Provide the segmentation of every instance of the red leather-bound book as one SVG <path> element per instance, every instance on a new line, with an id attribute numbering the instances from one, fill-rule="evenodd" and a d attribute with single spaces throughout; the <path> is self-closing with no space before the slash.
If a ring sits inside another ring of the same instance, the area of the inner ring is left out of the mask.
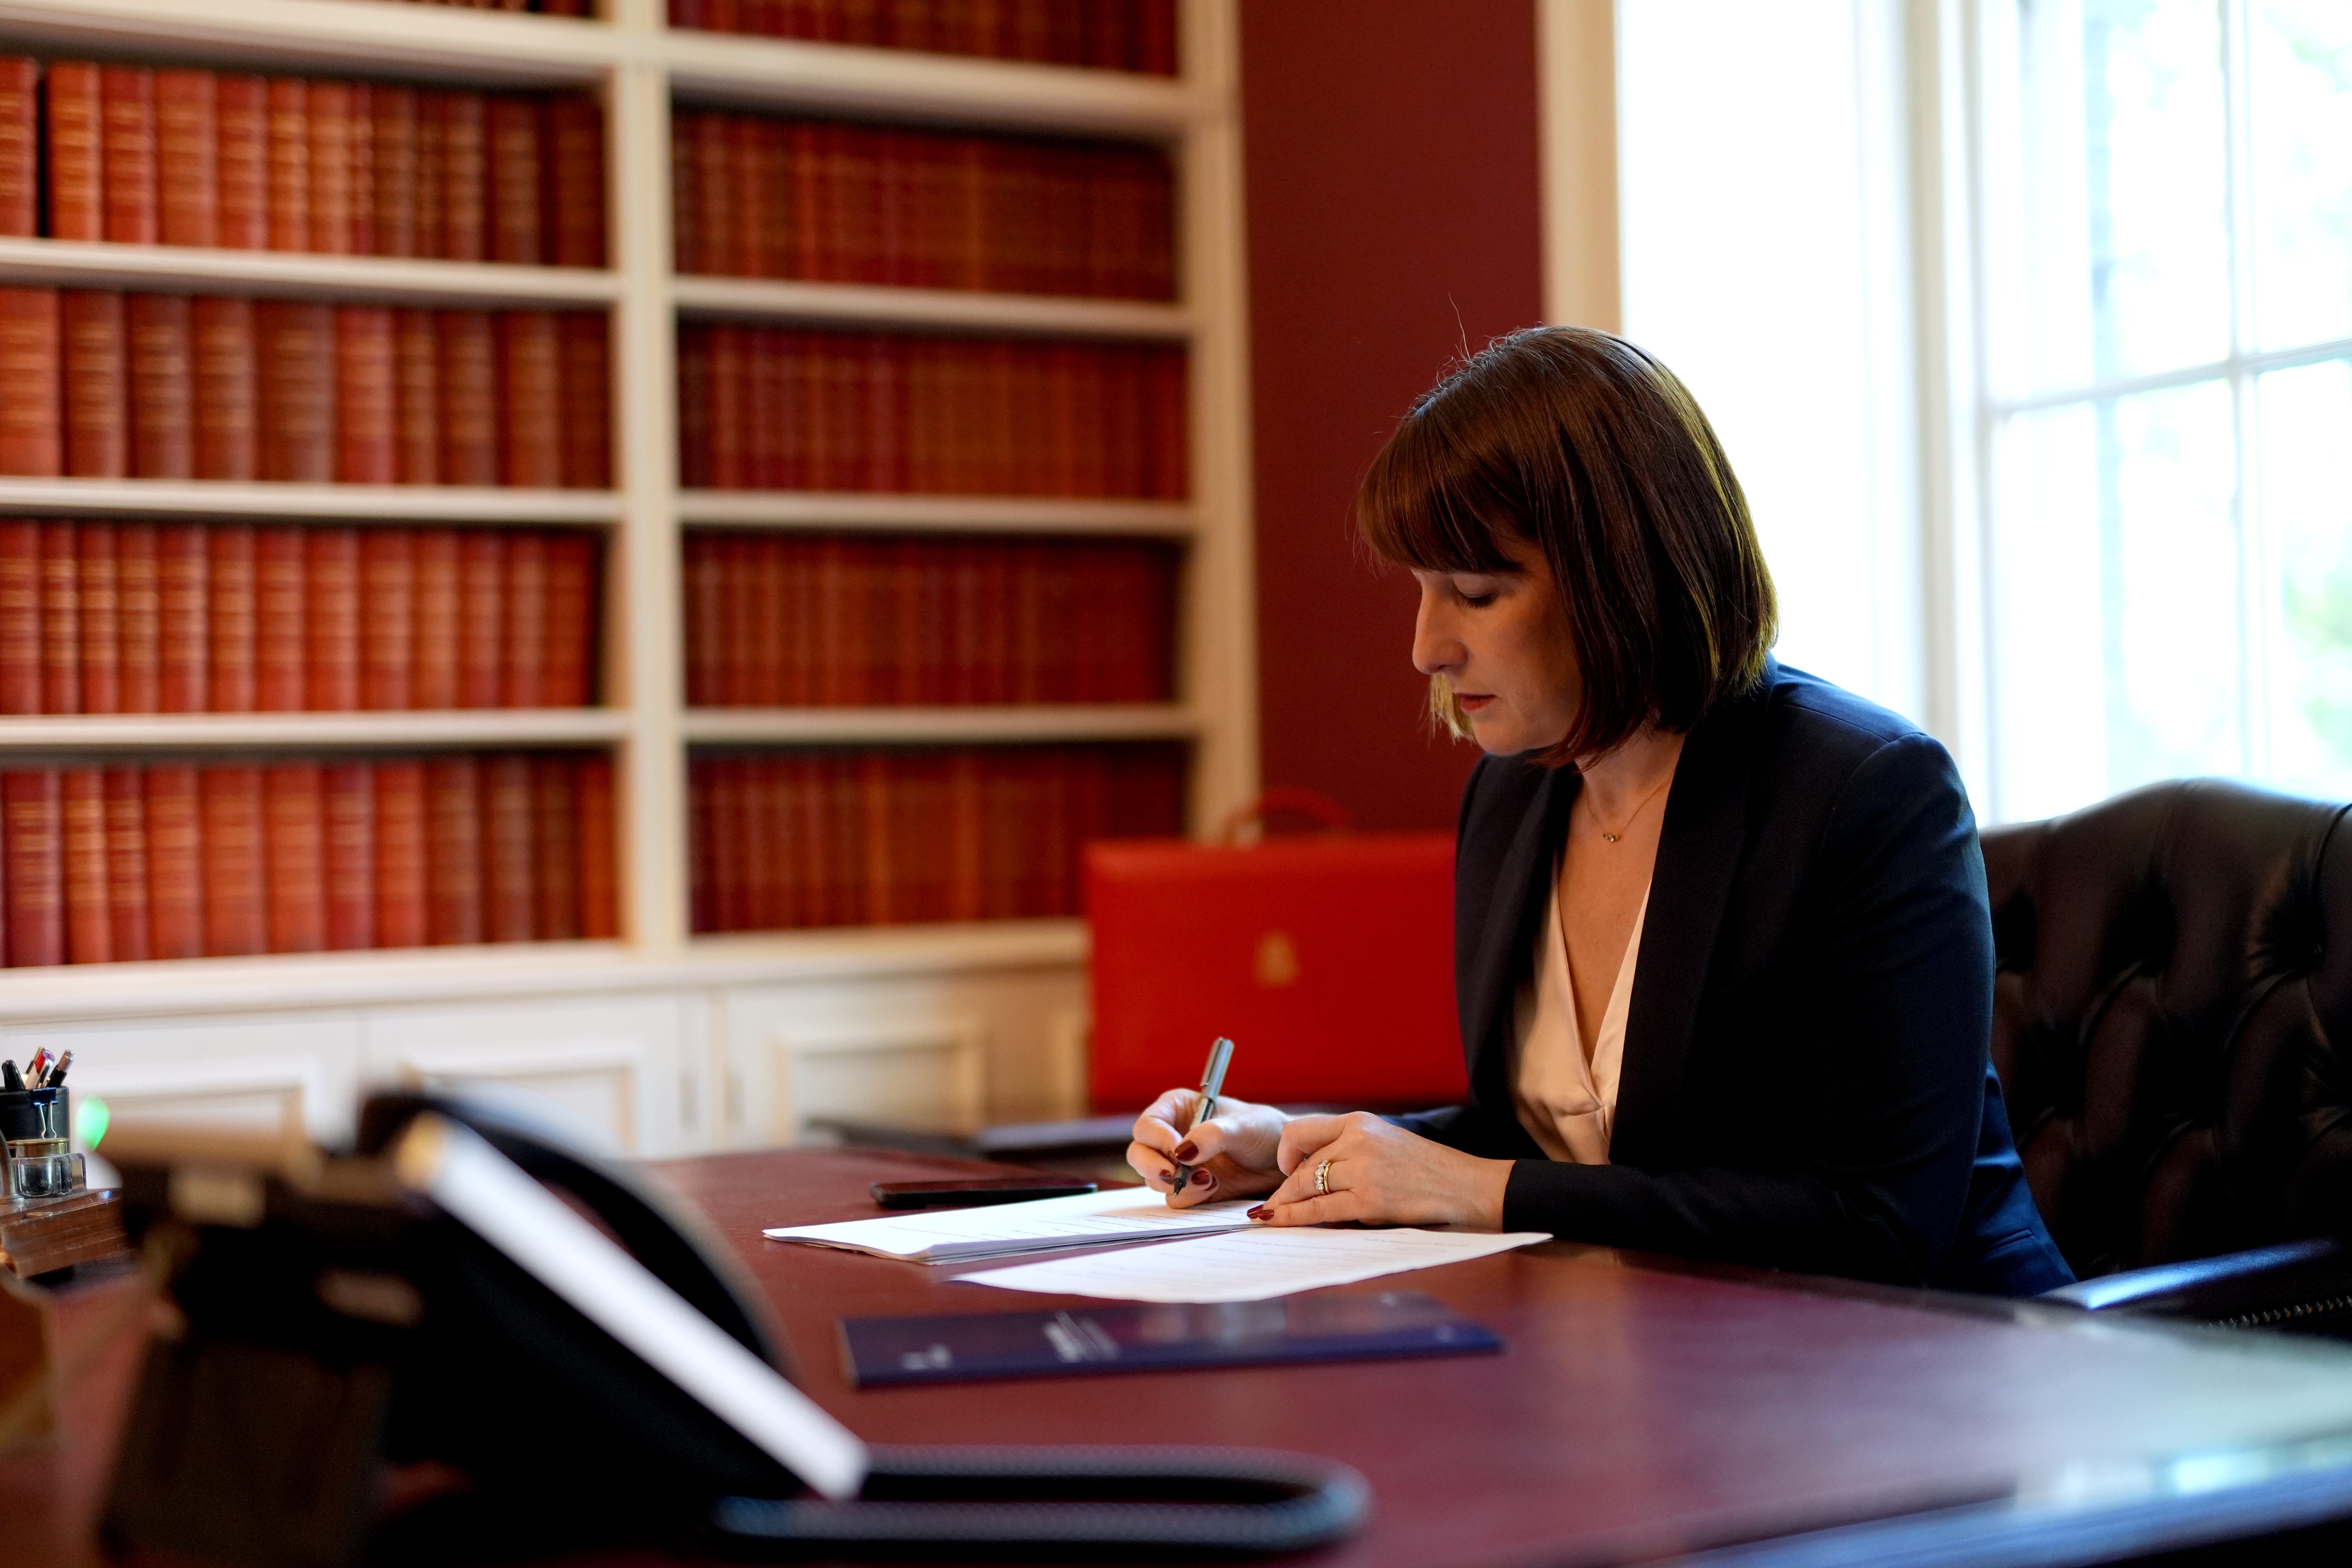
<path id="1" fill-rule="evenodd" d="M 148 767 L 143 781 L 151 956 L 157 959 L 194 958 L 205 953 L 205 905 L 201 795 L 198 770 L 191 765 L 166 763 Z"/>
<path id="2" fill-rule="evenodd" d="M 689 757 L 688 785 L 688 858 L 689 931 L 697 935 L 720 931 L 726 928 L 719 923 L 718 883 L 721 875 L 716 845 L 716 816 L 719 774 L 730 763 L 721 759 Z"/>
<path id="3" fill-rule="evenodd" d="M 733 170 L 738 146 L 732 129 L 735 115 L 715 111 L 699 114 L 691 125 L 699 218 L 699 249 L 695 270 L 721 275 L 731 269 L 740 251 L 740 234 L 747 215 L 740 210 Z"/>
<path id="4" fill-rule="evenodd" d="M 1132 69 L 1151 74 L 1174 75 L 1178 69 L 1178 52 L 1175 0 L 1133 0 L 1137 10 L 1136 40 Z"/>
<path id="5" fill-rule="evenodd" d="M 388 307 L 343 305 L 334 309 L 335 440 L 334 479 L 342 483 L 393 484 L 398 477 L 394 311 Z"/>
<path id="6" fill-rule="evenodd" d="M 0 473 L 37 477 L 58 475 L 62 458 L 59 372 L 59 294 L 55 289 L 0 289 Z"/>
<path id="7" fill-rule="evenodd" d="M 541 224 L 542 180 L 540 102 L 534 96 L 498 92 L 488 97 L 485 113 L 486 164 L 488 186 L 488 258 L 497 262 L 538 266 L 544 259 Z"/>
<path id="8" fill-rule="evenodd" d="M 80 713 L 80 669 L 79 575 L 74 522 L 55 521 L 40 524 L 40 606 L 42 689 L 40 711 L 55 714 Z"/>
<path id="9" fill-rule="evenodd" d="M 332 951 L 359 951 L 378 945 L 375 859 L 375 767 L 366 762 L 328 764 L 321 769 L 324 864 L 325 947 Z"/>
<path id="10" fill-rule="evenodd" d="M 256 305 L 259 479 L 322 484 L 334 478 L 334 337 L 332 307 L 306 301 L 268 300 Z"/>
<path id="11" fill-rule="evenodd" d="M 539 940 L 574 940 L 580 937 L 579 836 L 575 757 L 561 752 L 538 754 L 530 759 L 530 817 L 535 933 Z"/>
<path id="12" fill-rule="evenodd" d="M 106 522 L 83 522 L 75 528 L 76 571 L 79 598 L 80 712 L 114 713 L 123 710 L 120 648 L 120 584 L 116 545 L 117 525 Z"/>
<path id="13" fill-rule="evenodd" d="M 0 236 L 31 237 L 39 233 L 40 147 L 38 105 L 39 64 L 29 57 L 0 55 Z"/>
<path id="14" fill-rule="evenodd" d="M 222 523 L 208 527 L 207 634 L 208 710 L 223 712 L 252 711 L 257 706 L 257 572 L 255 531 L 251 526 Z"/>
<path id="15" fill-rule="evenodd" d="M 544 683 L 549 623 L 549 587 L 546 535 L 537 531 L 520 531 L 509 537 L 505 574 L 499 707 L 522 708 L 546 706 Z"/>
<path id="16" fill-rule="evenodd" d="M 256 624 L 256 705 L 263 711 L 299 711 L 307 701 L 307 611 L 306 530 L 298 526 L 264 527 L 255 531 Z"/>
<path id="17" fill-rule="evenodd" d="M 806 662 L 793 669 L 794 653 L 815 634 L 814 605 L 793 602 L 793 592 L 809 583 L 810 540 L 772 536 L 743 540 L 735 548 L 735 568 L 730 574 L 730 593 L 726 602 L 730 614 L 725 690 L 730 702 L 756 706 L 794 705 L 813 700 Z"/>
<path id="18" fill-rule="evenodd" d="M 14 770 L 0 773 L 0 817 L 5 817 L 5 945 L 9 967 L 54 965 L 66 962 L 60 787 L 57 770 Z"/>
<path id="19" fill-rule="evenodd" d="M 47 235 L 52 238 L 93 241 L 105 237 L 103 183 L 103 118 L 100 67 L 91 62 L 51 61 L 43 81 L 47 141 Z"/>
<path id="20" fill-rule="evenodd" d="M 326 837 L 322 770 L 316 763 L 294 762 L 271 764 L 265 776 L 265 880 L 268 911 L 268 950 L 274 952 L 322 951 L 328 946 Z"/>
<path id="21" fill-rule="evenodd" d="M 375 190 L 374 143 L 373 109 L 373 85 L 366 82 L 346 83 L 350 109 L 351 165 L 351 215 L 349 237 L 351 254 L 372 255 L 380 253 L 374 233 Z"/>
<path id="22" fill-rule="evenodd" d="M 483 931 L 487 942 L 530 942 L 535 934 L 536 894 L 534 877 L 535 843 L 532 816 L 534 800 L 530 757 L 522 753 L 499 753 L 483 758 L 481 769 Z"/>
<path id="23" fill-rule="evenodd" d="M 419 94 L 415 86 L 375 82 L 370 89 L 372 134 L 373 198 L 371 216 L 374 253 L 389 257 L 412 257 L 427 254 L 420 248 L 419 173 Z"/>
<path id="24" fill-rule="evenodd" d="M 492 315 L 487 311 L 454 310 L 437 312 L 438 358 L 439 483 L 455 485 L 494 486 L 499 482 L 499 434 L 495 338 Z"/>
<path id="25" fill-rule="evenodd" d="M 217 244 L 226 248 L 261 249 L 269 246 L 269 121 L 267 80 L 260 76 L 224 73 L 217 78 L 215 98 L 216 130 L 216 207 Z"/>
<path id="26" fill-rule="evenodd" d="M 268 952 L 268 912 L 267 903 L 264 787 L 261 768 L 243 763 L 205 767 L 198 774 L 201 808 L 204 951 L 207 956 L 246 955 Z"/>
<path id="27" fill-rule="evenodd" d="M 206 529 L 194 525 L 168 525 L 158 529 L 160 710 L 166 712 L 201 712 L 208 710 L 209 550 Z"/>
<path id="28" fill-rule="evenodd" d="M 477 529 L 460 534 L 458 595 L 458 687 L 457 706 L 470 709 L 499 707 L 504 694 L 502 662 L 506 648 L 505 622 L 509 539 L 495 529 Z"/>
<path id="29" fill-rule="evenodd" d="M 475 755 L 433 757 L 425 763 L 427 942 L 435 945 L 479 943 L 484 938 L 480 765 Z"/>
<path id="30" fill-rule="evenodd" d="M 579 758 L 576 773 L 576 795 L 579 827 L 579 870 L 581 936 L 590 939 L 612 939 L 619 934 L 618 889 L 616 869 L 617 840 L 612 759 L 604 753 L 588 753 Z"/>
<path id="31" fill-rule="evenodd" d="M 374 864 L 376 945 L 390 948 L 423 946 L 430 940 L 427 868 L 428 838 L 425 764 L 413 761 L 379 763 L 374 769 Z"/>
<path id="32" fill-rule="evenodd" d="M 721 757 L 706 760 L 699 770 L 700 798 L 698 803 L 703 862 L 696 914 L 698 929 L 722 932 L 750 929 L 745 908 L 748 875 L 743 822 L 750 762 L 742 758 Z"/>
<path id="33" fill-rule="evenodd" d="M 154 73 L 158 213 L 158 239 L 168 245 L 211 247 L 220 243 L 217 77 L 210 69 L 161 68 Z"/>
<path id="34" fill-rule="evenodd" d="M 1146 392 L 1149 478 L 1143 495 L 1150 499 L 1182 500 L 1189 492 L 1186 395 L 1187 390 L 1186 361 L 1181 348 L 1158 348 L 1141 351 L 1142 378 Z"/>
<path id="35" fill-rule="evenodd" d="M 416 538 L 413 530 L 376 527 L 363 531 L 361 538 L 361 600 L 360 610 L 362 679 L 361 707 L 373 710 L 407 710 L 415 706 Z"/>
<path id="36" fill-rule="evenodd" d="M 752 479 L 749 468 L 751 437 L 747 416 L 751 341 L 756 330 L 732 322 L 717 322 L 708 329 L 709 373 L 708 485 L 719 489 L 748 489 Z"/>
<path id="37" fill-rule="evenodd" d="M 105 239 L 117 243 L 154 244 L 158 238 L 157 133 L 154 72 L 148 67 L 110 65 L 101 68 L 103 223 Z"/>
<path id="38" fill-rule="evenodd" d="M 310 245 L 311 173 L 308 83 L 299 78 L 267 78 L 265 110 L 268 248 L 283 251 L 306 251 Z"/>
<path id="39" fill-rule="evenodd" d="M 252 300 L 200 296 L 191 302 L 191 326 L 195 476 L 205 479 L 251 480 L 259 473 L 256 308 Z"/>
<path id="40" fill-rule="evenodd" d="M 460 706 L 461 685 L 462 597 L 461 534 L 448 528 L 418 530 L 415 537 L 416 589 L 415 603 L 414 706 L 423 710 L 446 710 Z"/>
<path id="41" fill-rule="evenodd" d="M 541 677 L 541 702 L 550 707 L 583 707 L 592 704 L 596 592 L 597 543 L 594 537 L 580 531 L 551 532 L 546 536 L 547 610 L 544 660 Z"/>
<path id="42" fill-rule="evenodd" d="M 682 542 L 686 700 L 689 708 L 720 705 L 722 652 L 733 629 L 724 612 L 727 582 L 719 538 L 709 533 L 688 532 Z"/>
<path id="43" fill-rule="evenodd" d="M 122 478 L 128 473 L 126 353 L 123 295 L 117 290 L 63 290 L 60 300 L 65 472 L 78 478 Z"/>
<path id="44" fill-rule="evenodd" d="M 394 471 L 396 483 L 430 485 L 440 481 L 439 339 L 433 311 L 402 308 L 394 312 Z"/>
<path id="45" fill-rule="evenodd" d="M 426 112 L 437 120 L 440 160 L 438 229 L 440 247 L 436 254 L 448 260 L 486 260 L 485 224 L 488 195 L 486 95 L 476 90 L 448 89 L 431 92 L 425 101 Z"/>
<path id="46" fill-rule="evenodd" d="M 436 89 L 418 89 L 415 122 L 416 174 L 416 257 L 440 258 L 446 255 L 446 236 L 445 188 L 446 173 L 447 114 L 442 93 Z"/>
<path id="47" fill-rule="evenodd" d="M 885 682 L 873 700 L 903 704 L 935 704 L 942 700 L 944 581 L 937 541 L 899 540 L 884 546 L 887 558 L 882 588 L 894 601 L 893 621 L 898 631 L 885 661 Z"/>
<path id="48" fill-rule="evenodd" d="M 131 293 L 125 299 L 125 328 L 128 379 L 129 468 L 133 478 L 187 479 L 194 476 L 194 392 L 191 301 L 185 295 Z"/>
<path id="49" fill-rule="evenodd" d="M 304 559 L 307 616 L 305 706 L 312 711 L 348 711 L 360 708 L 360 531 L 351 528 L 315 527 L 306 531 Z"/>
<path id="50" fill-rule="evenodd" d="M 510 310 L 499 313 L 496 321 L 499 382 L 499 482 L 510 487 L 554 488 L 562 482 L 561 427 L 569 412 L 562 406 L 557 317 L 549 311 Z"/>
<path id="51" fill-rule="evenodd" d="M 744 433 L 743 489 L 782 489 L 791 400 L 788 390 L 792 378 L 788 365 L 768 351 L 772 334 L 756 330 L 746 332 L 743 368 L 745 380 L 740 416 Z"/>
<path id="52" fill-rule="evenodd" d="M 712 328 L 706 324 L 684 323 L 678 330 L 677 353 L 678 482 L 683 489 L 707 489 L 715 486 L 712 421 L 715 396 Z"/>
<path id="53" fill-rule="evenodd" d="M 352 254 L 355 216 L 355 146 L 351 85 L 341 81 L 311 80 L 305 83 L 305 111 L 309 147 L 308 250 L 333 254 Z"/>
<path id="54" fill-rule="evenodd" d="M 556 94 L 544 101 L 541 152 L 545 170 L 543 231 L 547 244 L 545 259 L 558 266 L 601 268 L 607 264 L 605 195 L 606 169 L 604 113 L 600 103 L 583 94 Z"/>
<path id="55" fill-rule="evenodd" d="M 161 598 L 159 529 L 151 523 L 125 522 L 114 526 L 118 627 L 117 647 L 121 683 L 120 712 L 152 713 L 161 706 L 160 620 Z"/>
<path id="56" fill-rule="evenodd" d="M 134 766 L 104 769 L 102 782 L 107 866 L 107 898 L 110 923 L 110 949 L 115 962 L 145 961 L 152 953 L 145 799 L 142 772 Z"/>
<path id="57" fill-rule="evenodd" d="M 703 203 L 697 163 L 698 124 L 703 112 L 680 107 L 673 111 L 671 132 L 671 164 L 673 270 L 681 276 L 709 271 L 702 262 L 704 244 L 702 220 Z"/>
<path id="58" fill-rule="evenodd" d="M 608 319 L 601 312 L 567 312 L 557 317 L 561 356 L 560 483 L 565 488 L 603 489 L 612 484 L 611 443 L 611 382 Z"/>
<path id="59" fill-rule="evenodd" d="M 109 898 L 104 774 L 97 768 L 63 770 L 59 781 L 67 963 L 107 963 L 113 958 Z"/>
<path id="60" fill-rule="evenodd" d="M 738 818 L 741 858 L 740 875 L 745 882 L 742 910 L 745 930 L 777 930 L 789 924 L 784 857 L 790 847 L 778 832 L 779 825 L 767 780 L 773 768 L 772 759 L 751 758 L 739 763 L 741 781 Z"/>

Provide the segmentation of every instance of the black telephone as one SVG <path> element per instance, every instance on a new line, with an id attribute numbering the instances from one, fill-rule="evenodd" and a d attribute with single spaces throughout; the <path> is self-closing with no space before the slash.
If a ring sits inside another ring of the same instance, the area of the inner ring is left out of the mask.
<path id="1" fill-rule="evenodd" d="M 120 1128 L 105 1152 L 123 1171 L 126 1215 L 175 1309 L 152 1342 L 103 1521 L 110 1542 L 246 1564 L 322 1568 L 360 1561 L 485 1561 L 624 1541 L 658 1541 L 731 1552 L 821 1550 L 835 1557 L 942 1551 L 1271 1552 L 1297 1550 L 1350 1533 L 1368 1511 L 1368 1487 L 1352 1469 L 1308 1456 L 1230 1449 L 867 1447 L 814 1415 L 858 1453 L 865 1478 L 853 1496 L 820 1497 L 778 1458 L 778 1444 L 677 1367 L 656 1366 L 667 1344 L 614 1320 L 615 1300 L 675 1294 L 732 1344 L 668 1303 L 672 1325 L 740 1362 L 739 1384 L 788 1373 L 762 1299 L 698 1223 L 628 1170 L 585 1153 L 509 1103 L 443 1093 L 380 1095 L 364 1107 L 354 1149 L 345 1155 L 268 1141 Z M 617 1245 L 625 1258 L 550 1208 L 532 1235 L 503 1234 L 450 1186 L 419 1181 L 420 1151 L 460 1143 L 480 1179 L 544 1208 L 550 1188 Z M 609 1283 L 630 1288 L 596 1294 L 551 1268 L 538 1234 L 570 1228 Z"/>

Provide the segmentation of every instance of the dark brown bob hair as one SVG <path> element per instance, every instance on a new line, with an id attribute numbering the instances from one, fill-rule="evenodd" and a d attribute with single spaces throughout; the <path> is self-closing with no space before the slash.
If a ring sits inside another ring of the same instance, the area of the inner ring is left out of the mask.
<path id="1" fill-rule="evenodd" d="M 1717 704 L 1755 687 L 1778 629 L 1774 592 L 1742 490 L 1706 416 L 1678 378 L 1636 345 L 1601 331 L 1557 326 L 1510 333 L 1468 359 L 1412 406 L 1377 456 L 1360 486 L 1355 514 L 1363 541 L 1383 560 L 1427 571 L 1489 574 L 1518 570 L 1502 547 L 1507 538 L 1541 550 L 1558 584 L 1583 681 L 1583 704 L 1568 735 L 1537 759 L 1554 767 L 1602 756 L 1646 724 L 1685 732 Z M 1468 736 L 1468 723 L 1441 676 L 1433 681 L 1433 710 L 1458 735 Z"/>

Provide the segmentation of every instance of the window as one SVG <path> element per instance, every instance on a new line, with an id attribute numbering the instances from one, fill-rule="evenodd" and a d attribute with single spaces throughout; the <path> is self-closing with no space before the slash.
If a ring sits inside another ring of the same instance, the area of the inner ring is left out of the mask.
<path id="1" fill-rule="evenodd" d="M 1993 820 L 2048 816 L 2157 778 L 2220 773 L 2352 800 L 2352 6 L 2344 0 L 1979 0 L 1977 245 L 1981 292 L 1981 435 L 1990 797 L 1979 804 Z"/>

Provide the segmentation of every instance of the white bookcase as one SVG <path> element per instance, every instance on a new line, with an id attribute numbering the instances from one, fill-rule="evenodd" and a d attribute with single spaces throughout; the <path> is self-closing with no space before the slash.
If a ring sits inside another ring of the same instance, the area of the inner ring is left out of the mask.
<path id="1" fill-rule="evenodd" d="M 608 531 L 604 708 L 565 710 L 0 718 L 0 766 L 12 758 L 302 748 L 582 744 L 611 749 L 620 789 L 621 941 L 0 970 L 0 1055 L 71 1047 L 74 1085 L 122 1110 L 299 1125 L 328 1138 L 348 1129 L 358 1096 L 375 1084 L 493 1080 L 550 1096 L 635 1153 L 663 1154 L 786 1142 L 827 1113 L 935 1121 L 1074 1115 L 1084 1104 L 1086 931 L 1076 920 L 692 938 L 688 928 L 686 752 L 697 742 L 868 742 L 1181 739 L 1191 742 L 1196 832 L 1255 793 L 1257 773 L 1247 392 L 1234 0 L 1181 0 L 1181 78 L 668 30 L 662 0 L 611 0 L 598 22 L 350 0 L 0 0 L 0 49 L 486 86 L 592 88 L 606 103 L 612 267 L 597 270 L 0 239 L 0 283 L 169 289 L 405 304 L 606 306 L 613 315 L 615 489 L 610 492 L 0 479 L 0 514 L 590 525 Z M 683 705 L 679 560 L 684 525 L 1146 535 L 1185 542 L 1177 702 L 1132 707 L 688 710 Z M 674 357 L 679 320 L 710 316 L 1183 342 L 1191 353 L 1191 500 L 1181 503 L 679 490 Z M 852 115 L 941 126 L 1129 136 L 1168 145 L 1178 167 L 1181 300 L 1150 303 L 674 276 L 668 132 L 673 102 Z"/>

